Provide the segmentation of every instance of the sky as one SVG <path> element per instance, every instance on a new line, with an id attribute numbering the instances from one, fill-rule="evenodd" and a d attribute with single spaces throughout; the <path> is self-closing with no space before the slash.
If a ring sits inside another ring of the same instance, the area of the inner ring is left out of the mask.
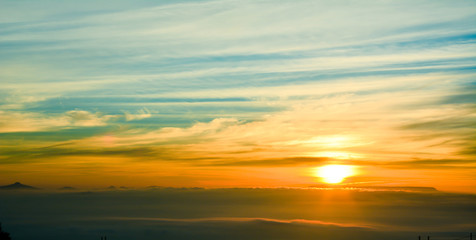
<path id="1" fill-rule="evenodd" d="M 428 0 L 376 1 L 249 1 L 245 0 L 201 1 L 58 1 L 0 0 L 0 185 L 18 182 L 45 188 L 125 186 L 132 187 L 158 186 L 219 188 L 228 187 L 305 187 L 324 184 L 316 169 L 330 164 L 351 166 L 355 171 L 340 184 L 347 187 L 376 186 L 414 186 L 433 187 L 443 191 L 476 193 L 476 1 L 432 1 Z"/>

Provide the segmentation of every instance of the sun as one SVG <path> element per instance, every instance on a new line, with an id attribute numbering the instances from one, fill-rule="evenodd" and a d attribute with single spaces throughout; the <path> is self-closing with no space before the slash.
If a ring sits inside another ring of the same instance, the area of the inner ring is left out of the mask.
<path id="1" fill-rule="evenodd" d="M 316 175 L 321 178 L 323 182 L 331 184 L 334 184 L 342 182 L 345 178 L 355 175 L 355 168 L 354 166 L 344 165 L 326 165 L 316 169 Z"/>

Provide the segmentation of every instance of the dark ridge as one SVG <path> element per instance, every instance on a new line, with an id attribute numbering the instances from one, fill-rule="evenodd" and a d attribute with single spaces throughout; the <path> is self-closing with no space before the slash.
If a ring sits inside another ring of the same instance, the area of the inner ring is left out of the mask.
<path id="1" fill-rule="evenodd" d="M 11 240 L 10 234 L 8 232 L 4 232 L 2 229 L 1 222 L 0 223 L 0 239 L 3 240 Z"/>
<path id="2" fill-rule="evenodd" d="M 318 185 L 313 185 L 308 187 L 315 188 L 319 188 L 340 189 L 366 189 L 370 190 L 387 191 L 401 191 L 420 192 L 438 192 L 437 188 L 432 187 L 428 187 L 408 186 L 369 186 L 347 185 L 336 186 L 321 184 L 316 184 Z"/>
<path id="3" fill-rule="evenodd" d="M 0 186 L 0 190 L 37 190 L 38 188 L 27 185 L 21 184 L 20 182 L 16 182 L 13 184 L 2 186 Z"/>
<path id="4" fill-rule="evenodd" d="M 361 188 L 365 188 L 379 190 L 399 191 L 406 191 L 425 192 L 438 192 L 438 190 L 436 188 L 432 187 L 425 187 L 407 186 L 377 186 L 369 187 L 371 186 L 367 186 L 365 187 L 358 187 Z"/>

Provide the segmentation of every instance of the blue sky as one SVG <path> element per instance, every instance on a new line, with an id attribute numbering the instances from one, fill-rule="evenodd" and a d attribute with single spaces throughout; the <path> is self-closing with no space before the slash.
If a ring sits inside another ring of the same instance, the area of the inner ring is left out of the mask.
<path id="1" fill-rule="evenodd" d="M 335 161 L 361 165 L 369 175 L 367 181 L 432 185 L 440 170 L 448 177 L 461 176 L 453 183 L 441 184 L 447 190 L 458 184 L 463 192 L 474 190 L 475 122 L 476 1 L 144 1 L 4 1 L 0 2 L 0 144 L 3 152 L 0 156 L 0 183 L 23 179 L 52 185 L 54 180 L 39 180 L 60 170 L 79 177 L 72 177 L 72 183 L 97 180 L 101 174 L 112 177 L 105 183 L 127 178 L 118 165 L 133 166 L 135 176 L 148 175 L 138 185 L 178 176 L 179 169 L 192 171 L 178 182 L 183 185 L 214 185 L 214 181 L 222 181 L 224 185 L 236 185 L 242 175 L 221 176 L 219 166 L 239 162 L 271 160 L 304 157 L 315 158 L 315 166 Z M 305 184 L 310 178 L 297 161 L 293 169 L 264 168 L 243 170 L 248 177 L 264 173 L 286 177 L 257 178 L 255 184 Z M 94 174 L 81 170 L 83 165 L 102 166 Z M 154 166 L 171 170 L 152 172 L 147 170 Z M 105 156 L 119 156 L 120 160 L 104 160 Z M 388 180 L 389 172 L 403 177 Z M 409 174 L 417 168 L 424 172 Z M 48 170 L 49 163 L 56 167 Z M 215 166 L 211 170 L 202 166 Z"/>

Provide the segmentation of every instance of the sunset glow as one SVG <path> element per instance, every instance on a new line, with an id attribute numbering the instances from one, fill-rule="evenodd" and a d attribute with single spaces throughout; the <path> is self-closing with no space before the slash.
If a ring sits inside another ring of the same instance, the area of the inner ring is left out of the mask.
<path id="1" fill-rule="evenodd" d="M 321 178 L 323 182 L 333 184 L 340 183 L 345 180 L 345 178 L 352 176 L 356 174 L 355 169 L 356 168 L 352 166 L 342 165 L 328 165 L 320 167 L 316 170 L 316 175 Z"/>
<path id="2" fill-rule="evenodd" d="M 64 184 L 86 187 L 121 184 L 136 187 L 152 185 L 214 187 L 254 187 L 307 186 L 315 181 L 307 173 L 312 167 L 340 163 L 368 169 L 354 178 L 343 178 L 354 184 L 428 186 L 447 191 L 476 192 L 475 155 L 475 64 L 476 28 L 470 23 L 476 21 L 475 1 L 421 1 L 373 2 L 293 1 L 276 3 L 272 1 L 123 1 L 112 4 L 105 0 L 97 4 L 82 2 L 40 4 L 34 1 L 8 1 L 0 3 L 0 64 L 0 184 L 26 180 L 52 189 Z"/>
<path id="3" fill-rule="evenodd" d="M 0 0 L 0 221 L 16 240 L 69 239 L 150 240 L 154 239 L 341 240 L 462 239 L 470 239 L 465 234 L 476 229 L 476 24 L 476 0 L 334 0 L 177 0 Z"/>

